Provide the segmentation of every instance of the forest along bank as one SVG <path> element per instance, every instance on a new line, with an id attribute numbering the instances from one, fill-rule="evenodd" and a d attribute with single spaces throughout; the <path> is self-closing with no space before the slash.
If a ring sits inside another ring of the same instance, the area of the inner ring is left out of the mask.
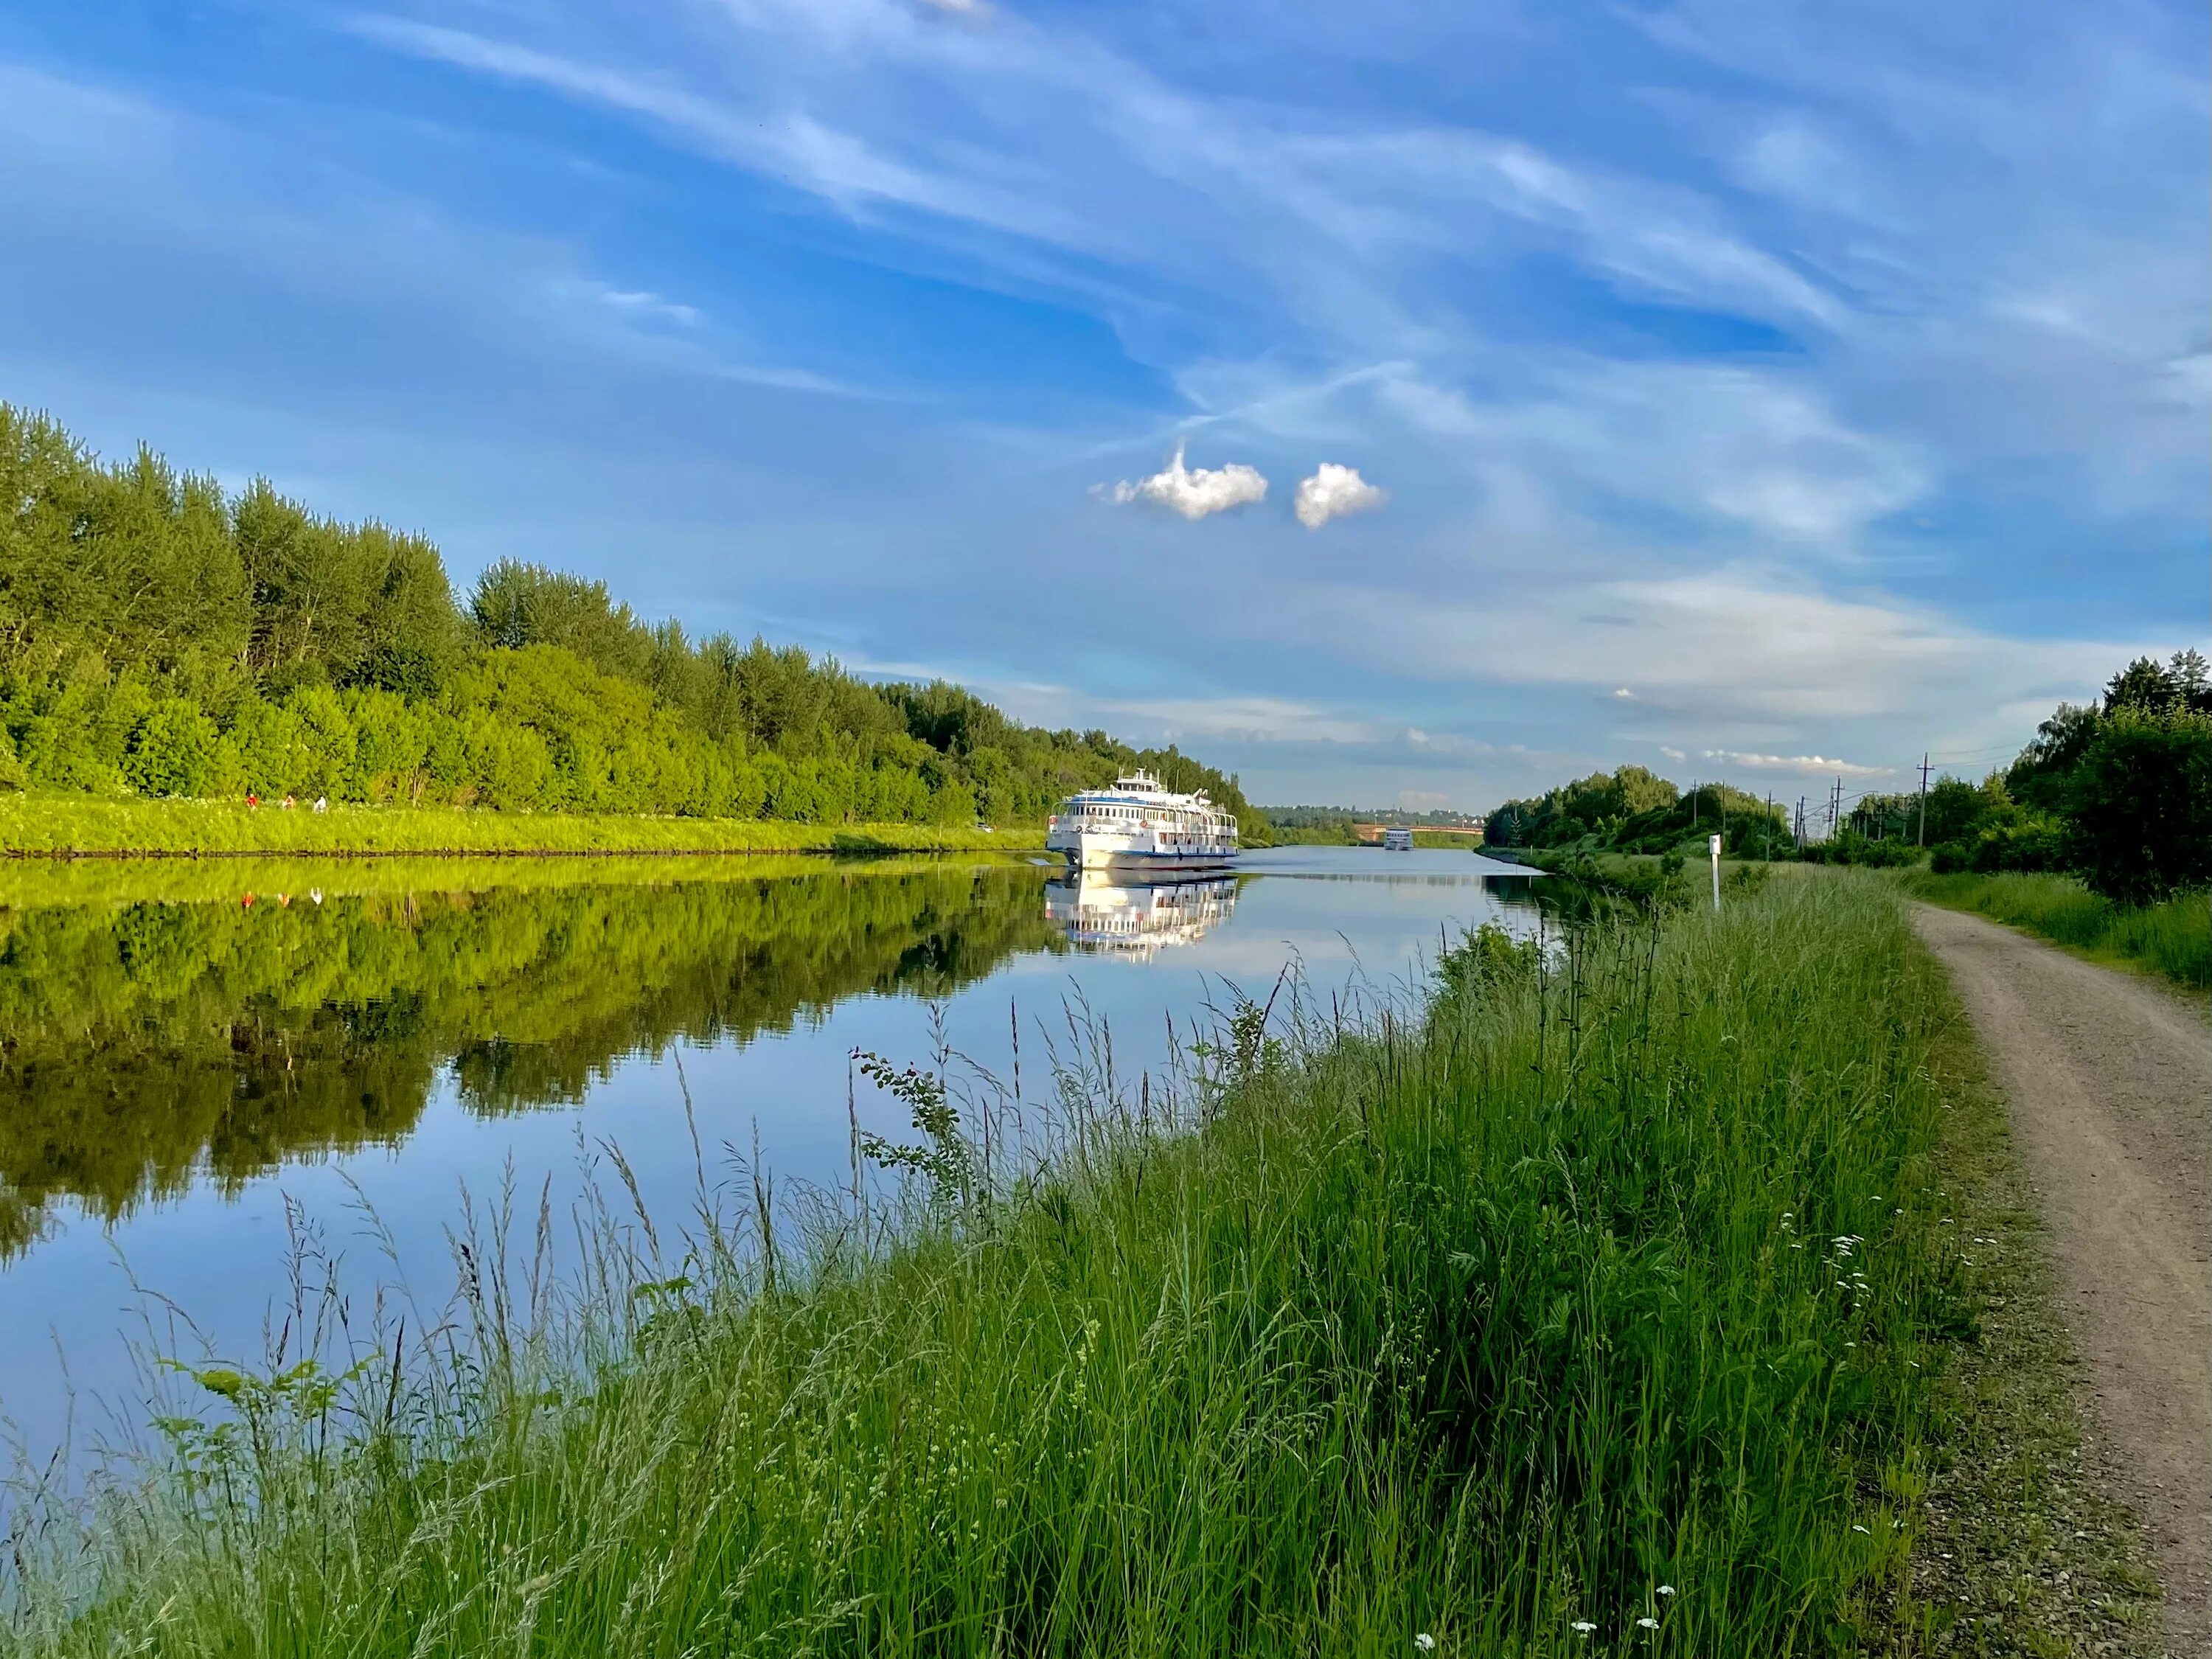
<path id="1" fill-rule="evenodd" d="M 1164 1066 L 1170 1019 L 1186 1040 L 1231 982 L 1266 989 L 1294 956 L 1323 996 L 1367 974 L 1385 991 L 1449 935 L 1487 919 L 1533 927 L 1524 878 L 1488 879 L 1468 854 L 1316 849 L 1255 854 L 1243 875 L 1205 892 L 1066 889 L 1056 868 L 1008 859 L 166 862 L 0 865 L 0 1325 L 58 1337 L 76 1387 L 118 1408 L 143 1391 L 118 1331 L 137 1300 L 115 1257 L 191 1316 L 201 1335 L 162 1322 L 152 1339 L 164 1352 L 240 1363 L 257 1358 L 264 1313 L 284 1293 L 294 1232 L 367 1304 L 387 1271 L 363 1205 L 389 1233 L 416 1295 L 436 1304 L 453 1282 L 447 1241 L 466 1186 L 481 1206 L 512 1170 L 529 1206 L 550 1178 L 556 1207 L 617 1147 L 659 1217 L 687 1214 L 700 1179 L 728 1187 L 755 1153 L 773 1179 L 843 1186 L 849 1174 L 848 1054 L 855 1048 L 927 1065 L 941 1041 L 1035 1098 L 1056 1061 L 1103 1066 L 1109 1037 L 1117 1088 Z M 35 1447 L 58 1435 L 65 1398 L 52 1343 L 0 1344 L 0 1406 Z M 899 1132 L 902 1109 L 863 1086 L 857 1100 L 864 1127 Z M 699 1154 L 684 1114 L 679 1060 L 697 1113 Z"/>

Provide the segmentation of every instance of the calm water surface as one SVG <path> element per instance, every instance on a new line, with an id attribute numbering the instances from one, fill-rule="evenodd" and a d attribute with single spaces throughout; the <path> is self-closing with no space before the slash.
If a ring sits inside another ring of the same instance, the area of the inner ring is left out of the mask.
<path id="1" fill-rule="evenodd" d="M 848 1171 L 848 1055 L 860 1047 L 902 1063 L 931 1059 L 933 1015 L 958 1049 L 1007 1079 L 1018 1021 L 1032 1091 L 1053 1048 L 1071 1056 L 1068 1010 L 1086 1008 L 1125 1080 L 1166 1066 L 1170 1019 L 1185 1031 L 1236 984 L 1261 998 L 1292 959 L 1321 1002 L 1360 981 L 1384 988 L 1418 978 L 1440 932 L 1492 920 L 1533 928 L 1526 878 L 1466 852 L 1309 848 L 1252 854 L 1234 878 L 1167 888 L 1072 885 L 1041 863 L 948 860 L 839 865 L 785 860 L 647 864 L 157 865 L 10 871 L 0 892 L 0 1416 L 32 1453 L 125 1433 L 144 1411 L 136 1352 L 252 1361 L 287 1301 L 292 1239 L 303 1226 L 357 1295 L 404 1281 L 432 1307 L 452 1288 L 449 1230 L 510 1173 L 533 1210 L 542 1185 L 564 1212 L 592 1160 L 618 1146 L 652 1211 L 679 1222 L 698 1192 L 699 1168 L 677 1070 L 687 1079 L 713 1183 L 754 1146 L 777 1178 L 841 1184 Z M 863 1127 L 902 1131 L 896 1103 L 862 1090 Z"/>

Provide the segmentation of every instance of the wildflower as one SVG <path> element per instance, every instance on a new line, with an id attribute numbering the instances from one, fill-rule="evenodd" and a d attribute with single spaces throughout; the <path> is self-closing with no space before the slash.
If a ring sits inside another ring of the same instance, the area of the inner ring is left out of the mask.
<path id="1" fill-rule="evenodd" d="M 1870 1536 L 1870 1530 L 1863 1525 L 1854 1523 L 1851 1528 L 1852 1531 Z"/>
<path id="2" fill-rule="evenodd" d="M 1676 1594 L 1674 1587 L 1670 1584 L 1662 1584 L 1657 1587 L 1656 1593 L 1662 1596 L 1672 1596 Z"/>
<path id="3" fill-rule="evenodd" d="M 1428 1632 L 1417 1633 L 1413 1639 L 1416 1649 L 1424 1653 L 1434 1651 L 1437 1645 L 1435 1638 Z"/>
<path id="4" fill-rule="evenodd" d="M 1658 1622 L 1654 1617 L 1644 1616 L 1638 1619 L 1637 1623 L 1639 1627 L 1649 1630 L 1655 1630 L 1658 1628 Z"/>
<path id="5" fill-rule="evenodd" d="M 1583 1620 L 1577 1620 L 1571 1623 L 1571 1627 L 1577 1635 L 1586 1638 L 1597 1628 L 1593 1622 Z"/>

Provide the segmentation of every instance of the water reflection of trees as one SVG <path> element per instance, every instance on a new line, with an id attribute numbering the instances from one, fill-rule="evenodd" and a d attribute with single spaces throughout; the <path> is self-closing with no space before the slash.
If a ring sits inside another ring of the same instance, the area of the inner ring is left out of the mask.
<path id="1" fill-rule="evenodd" d="M 1039 912 L 1034 871 L 949 867 L 920 873 L 833 872 L 798 878 L 422 894 L 272 902 L 0 909 L 0 1255 L 16 1254 L 40 1236 L 54 1201 L 73 1197 L 106 1219 L 204 1179 L 228 1190 L 283 1162 L 403 1139 L 416 1123 L 439 1076 L 450 1071 L 468 1109 L 487 1115 L 577 1100 L 623 1056 L 685 1041 L 743 1040 L 820 1018 L 840 1000 L 865 992 L 947 993 L 986 975 L 1011 952 L 1047 947 L 1055 932 Z"/>

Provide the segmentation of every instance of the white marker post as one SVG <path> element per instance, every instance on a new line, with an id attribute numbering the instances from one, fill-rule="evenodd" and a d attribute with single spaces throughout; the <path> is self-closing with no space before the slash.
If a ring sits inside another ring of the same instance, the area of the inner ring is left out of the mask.
<path id="1" fill-rule="evenodd" d="M 1709 837 L 1713 906 L 1717 912 L 1720 908 L 1720 864 L 1722 848 L 1722 836 L 1716 834 Z"/>

